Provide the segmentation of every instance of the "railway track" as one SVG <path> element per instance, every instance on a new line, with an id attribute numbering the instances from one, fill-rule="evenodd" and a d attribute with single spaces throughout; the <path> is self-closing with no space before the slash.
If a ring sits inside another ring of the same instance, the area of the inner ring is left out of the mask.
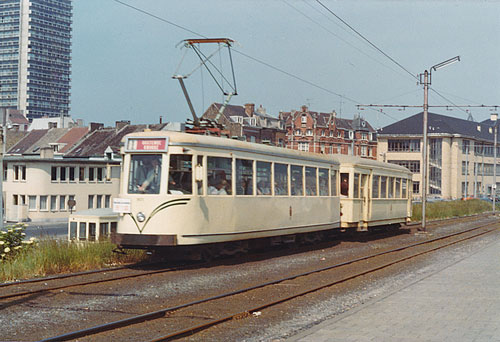
<path id="1" fill-rule="evenodd" d="M 160 336 L 140 338 L 144 340 L 148 338 L 152 341 L 169 341 L 200 332 L 204 330 L 230 320 L 243 318 L 257 314 L 266 309 L 318 291 L 362 277 L 366 276 L 418 257 L 498 230 L 499 222 L 495 221 L 484 224 L 459 232 L 433 238 L 428 238 L 424 241 L 410 244 L 393 249 L 319 268 L 303 273 L 297 274 L 214 296 L 150 312 L 120 320 L 72 332 L 46 339 L 41 341 L 62 341 L 89 336 L 105 339 L 120 339 L 120 336 L 133 336 L 134 330 L 145 331 L 154 331 L 156 329 L 140 328 L 141 324 L 150 325 L 153 321 L 160 320 L 161 331 L 171 331 Z M 273 298 L 273 300 L 266 300 L 262 298 Z"/>
<path id="2" fill-rule="evenodd" d="M 49 277 L 39 278 L 13 282 L 0 284 L 0 291 L 1 289 L 0 300 L 43 293 L 47 293 L 51 291 L 67 289 L 72 287 L 83 286 L 134 278 L 176 271 L 200 266 L 204 264 L 199 262 L 187 265 L 186 264 L 170 267 L 147 271 L 136 269 L 139 267 L 148 267 L 161 266 L 161 264 L 154 263 L 130 266 L 131 265 L 75 273 L 58 275 Z M 429 228 L 445 225 L 455 222 L 466 222 L 477 219 L 477 217 L 483 215 L 475 215 L 466 217 L 459 217 L 448 219 L 432 221 L 429 224 Z M 421 223 L 417 222 L 410 225 L 410 227 L 417 226 Z M 112 275 L 119 272 L 122 273 L 118 275 Z"/>

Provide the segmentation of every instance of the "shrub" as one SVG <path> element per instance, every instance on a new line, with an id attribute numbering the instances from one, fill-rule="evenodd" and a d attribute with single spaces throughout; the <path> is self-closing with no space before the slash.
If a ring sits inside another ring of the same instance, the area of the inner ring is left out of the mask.
<path id="1" fill-rule="evenodd" d="M 23 240 L 26 235 L 24 231 L 28 225 L 22 223 L 18 223 L 11 226 L 6 227 L 5 230 L 0 230 L 0 262 L 5 260 L 14 258 L 16 255 L 29 249 L 36 245 L 36 238 L 31 238 L 28 240 Z"/>

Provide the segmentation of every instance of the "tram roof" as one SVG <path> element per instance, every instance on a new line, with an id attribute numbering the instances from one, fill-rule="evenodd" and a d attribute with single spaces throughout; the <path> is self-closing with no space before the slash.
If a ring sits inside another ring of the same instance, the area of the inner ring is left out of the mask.
<path id="1" fill-rule="evenodd" d="M 250 142 L 211 136 L 200 135 L 169 131 L 148 131 L 144 132 L 134 132 L 124 137 L 123 144 L 127 137 L 169 137 L 169 146 L 177 145 L 180 146 L 187 146 L 242 151 L 240 152 L 254 153 L 280 157 L 290 158 L 320 162 L 326 162 L 332 164 L 338 165 L 337 155 L 326 155 L 300 151 Z"/>
<path id="2" fill-rule="evenodd" d="M 399 171 L 407 173 L 412 173 L 408 169 L 402 166 L 390 163 L 364 158 L 357 156 L 340 155 L 336 155 L 337 160 L 342 164 L 350 164 L 354 166 L 364 166 L 372 168 L 387 169 L 394 171 Z"/>

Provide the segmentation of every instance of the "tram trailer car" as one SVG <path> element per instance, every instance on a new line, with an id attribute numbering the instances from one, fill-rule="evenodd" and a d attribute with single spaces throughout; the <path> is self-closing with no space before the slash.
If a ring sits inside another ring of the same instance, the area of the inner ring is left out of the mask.
<path id="1" fill-rule="evenodd" d="M 340 200 L 342 216 L 341 223 L 341 228 L 355 228 L 359 231 L 365 231 L 371 227 L 384 226 L 398 226 L 409 222 L 412 214 L 411 192 L 412 186 L 412 173 L 406 168 L 398 165 L 376 161 L 364 158 L 341 155 L 335 156 L 340 164 Z"/>
<path id="2" fill-rule="evenodd" d="M 355 214 L 355 210 L 364 209 L 358 202 L 371 201 L 370 195 L 360 199 L 352 197 L 341 198 L 339 191 L 340 181 L 339 171 L 342 167 L 337 156 L 316 154 L 223 138 L 164 131 L 131 133 L 124 138 L 122 150 L 123 158 L 120 194 L 113 202 L 114 211 L 120 214 L 116 232 L 112 232 L 112 241 L 123 248 L 137 248 L 160 249 L 200 252 L 206 246 L 218 245 L 227 253 L 248 248 L 248 243 L 268 238 L 273 244 L 294 241 L 297 236 L 313 241 L 327 230 L 342 228 L 362 228 L 389 223 L 404 223 L 409 217 L 409 191 L 406 187 L 406 198 L 393 199 L 398 205 L 390 204 L 392 216 L 385 223 L 380 206 L 389 202 L 380 202 L 374 210 Z M 346 156 L 343 160 L 346 165 L 345 173 L 354 175 L 349 179 L 351 192 L 357 187 L 354 183 L 357 174 L 370 175 L 374 174 L 406 180 L 405 184 L 409 185 L 409 171 L 403 167 Z M 370 183 L 366 183 L 364 190 L 369 194 Z M 408 203 L 403 210 L 402 202 Z"/>

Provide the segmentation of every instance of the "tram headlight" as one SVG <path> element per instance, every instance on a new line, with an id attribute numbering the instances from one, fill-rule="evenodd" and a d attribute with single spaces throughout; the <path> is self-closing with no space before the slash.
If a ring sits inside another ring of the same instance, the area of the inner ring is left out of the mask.
<path id="1" fill-rule="evenodd" d="M 146 217 L 145 216 L 142 212 L 138 212 L 140 213 L 137 213 L 136 217 L 139 222 L 144 222 Z"/>

